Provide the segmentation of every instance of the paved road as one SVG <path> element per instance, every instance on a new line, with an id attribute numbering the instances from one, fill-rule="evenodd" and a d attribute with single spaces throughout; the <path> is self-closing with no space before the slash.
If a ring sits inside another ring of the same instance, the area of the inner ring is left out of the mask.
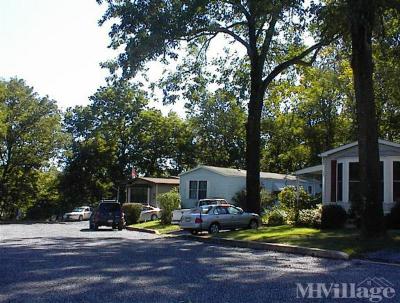
<path id="1" fill-rule="evenodd" d="M 383 277 L 392 283 L 399 294 L 393 299 L 381 302 L 400 302 L 400 267 L 351 261 L 338 261 L 277 253 L 228 248 L 173 238 L 164 238 L 153 235 L 127 231 L 105 231 L 91 232 L 87 230 L 87 222 L 60 224 L 0 225 L 0 302 L 153 302 L 320 302 L 328 302 L 328 300 L 308 300 L 296 299 L 296 283 L 318 282 L 323 283 L 358 283 L 368 277 Z M 366 300 L 346 300 L 346 302 L 369 302 Z M 342 302 L 336 299 L 331 302 Z"/>

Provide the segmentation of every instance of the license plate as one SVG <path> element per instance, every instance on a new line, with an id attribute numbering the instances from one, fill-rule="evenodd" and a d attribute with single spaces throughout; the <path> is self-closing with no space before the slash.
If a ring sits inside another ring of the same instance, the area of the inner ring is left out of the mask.
<path id="1" fill-rule="evenodd" d="M 113 220 L 109 220 L 106 222 L 111 223 L 113 222 Z"/>

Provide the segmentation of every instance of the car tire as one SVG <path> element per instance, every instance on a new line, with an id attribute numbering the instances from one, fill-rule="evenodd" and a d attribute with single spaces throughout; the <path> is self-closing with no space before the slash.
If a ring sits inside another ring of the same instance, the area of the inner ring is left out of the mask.
<path id="1" fill-rule="evenodd" d="M 198 235 L 199 231 L 198 233 L 198 230 L 192 230 L 190 231 L 192 235 Z"/>
<path id="2" fill-rule="evenodd" d="M 152 215 L 151 216 L 151 221 L 157 220 L 158 218 L 159 217 L 155 214 L 154 214 Z"/>
<path id="3" fill-rule="evenodd" d="M 250 222 L 248 227 L 250 228 L 248 229 L 258 229 L 259 225 L 258 227 L 258 223 L 257 220 L 252 219 Z"/>
<path id="4" fill-rule="evenodd" d="M 83 220 L 83 216 L 81 214 L 78 219 L 78 221 L 82 221 Z"/>
<path id="5" fill-rule="evenodd" d="M 210 233 L 208 234 L 215 234 L 219 233 L 220 229 L 220 225 L 217 223 L 212 223 L 209 228 L 208 232 Z"/>

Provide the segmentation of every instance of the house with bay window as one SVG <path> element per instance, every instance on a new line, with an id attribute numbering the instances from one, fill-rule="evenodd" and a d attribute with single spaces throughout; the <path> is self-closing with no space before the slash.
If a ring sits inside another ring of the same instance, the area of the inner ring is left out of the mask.
<path id="1" fill-rule="evenodd" d="M 232 199 L 236 193 L 246 188 L 246 170 L 201 165 L 189 171 L 180 174 L 180 190 L 182 208 L 189 208 L 194 207 L 199 199 L 210 198 L 222 198 L 226 200 L 230 203 L 233 203 Z M 321 193 L 321 180 L 310 178 L 298 178 L 294 175 L 280 174 L 274 173 L 260 172 L 260 186 L 270 192 L 279 192 L 286 186 L 301 186 L 311 194 Z"/>
<path id="2" fill-rule="evenodd" d="M 354 142 L 325 152 L 320 155 L 322 159 L 322 166 L 316 166 L 312 168 L 307 168 L 295 173 L 303 177 L 313 174 L 322 174 L 322 198 L 324 204 L 337 203 L 347 210 L 351 207 L 351 201 L 357 201 L 359 198 L 359 185 L 360 181 L 359 172 L 358 143 Z M 395 143 L 383 140 L 379 140 L 380 167 L 379 182 L 379 196 L 382 202 L 385 213 L 389 213 L 395 202 L 400 202 L 400 144 Z"/>

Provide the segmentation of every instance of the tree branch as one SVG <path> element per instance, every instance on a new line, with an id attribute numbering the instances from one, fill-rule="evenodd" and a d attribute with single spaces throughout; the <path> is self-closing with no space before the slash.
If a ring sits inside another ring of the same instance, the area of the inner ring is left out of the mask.
<path id="1" fill-rule="evenodd" d="M 208 36 L 213 35 L 214 38 L 218 33 L 224 33 L 232 37 L 236 41 L 240 43 L 246 48 L 248 53 L 251 53 L 251 49 L 249 43 L 237 34 L 230 30 L 230 28 L 239 24 L 240 23 L 237 23 L 230 25 L 227 27 L 218 27 L 212 28 L 214 27 L 200 29 L 190 33 L 186 35 L 187 38 L 184 40 L 191 41 L 198 38 L 202 36 Z M 242 23 L 241 21 L 240 24 Z"/>
<path id="2" fill-rule="evenodd" d="M 321 42 L 315 44 L 302 52 L 298 55 L 288 60 L 281 63 L 275 67 L 263 81 L 263 89 L 265 90 L 269 84 L 273 81 L 273 79 L 277 76 L 283 71 L 289 67 L 296 64 L 305 65 L 310 65 L 315 60 L 318 53 L 321 49 L 324 46 L 330 43 L 332 41 L 319 41 Z M 310 53 L 314 52 L 313 56 L 309 62 L 304 62 L 303 58 L 310 54 Z"/>

